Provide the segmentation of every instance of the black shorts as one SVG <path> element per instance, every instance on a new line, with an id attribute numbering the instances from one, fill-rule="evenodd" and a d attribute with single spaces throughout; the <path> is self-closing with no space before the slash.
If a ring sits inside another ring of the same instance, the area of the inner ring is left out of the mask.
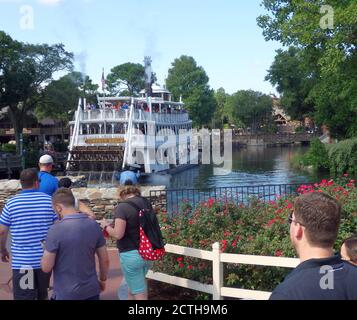
<path id="1" fill-rule="evenodd" d="M 48 300 L 48 290 L 50 282 L 51 274 L 46 274 L 40 269 L 34 269 L 32 270 L 13 270 L 13 290 L 14 300 Z"/>

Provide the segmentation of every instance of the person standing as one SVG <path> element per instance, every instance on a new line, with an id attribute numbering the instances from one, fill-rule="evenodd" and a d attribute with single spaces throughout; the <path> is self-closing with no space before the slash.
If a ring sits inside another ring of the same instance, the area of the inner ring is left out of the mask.
<path id="1" fill-rule="evenodd" d="M 115 210 L 115 224 L 114 229 L 104 218 L 101 222 L 101 226 L 109 235 L 117 240 L 117 246 L 119 250 L 120 263 L 123 271 L 124 277 L 129 289 L 128 296 L 128 300 L 147 300 L 148 298 L 146 275 L 150 267 L 150 262 L 143 259 L 139 253 L 140 239 L 140 228 L 139 215 L 138 211 L 131 203 L 141 208 L 146 209 L 152 208 L 150 202 L 141 196 L 141 192 L 137 187 L 128 185 L 120 193 L 120 197 L 123 202 L 119 203 Z"/>
<path id="2" fill-rule="evenodd" d="M 10 261 L 10 255 L 6 248 L 6 244 L 8 232 L 10 231 L 11 237 L 12 266 L 13 278 L 13 294 L 15 300 L 47 300 L 50 276 L 41 271 L 41 258 L 43 254 L 43 250 L 42 243 L 45 239 L 49 229 L 57 219 L 57 215 L 53 212 L 51 197 L 43 193 L 38 191 L 39 185 L 37 170 L 33 169 L 27 169 L 21 172 L 20 177 L 22 193 L 9 200 L 8 200 L 0 216 L 0 242 L 1 260 L 6 263 Z"/>
<path id="3" fill-rule="evenodd" d="M 272 300 L 357 300 L 357 268 L 353 265 L 342 260 L 340 256 L 334 254 L 333 248 L 338 234 L 341 217 L 341 207 L 335 199 L 326 194 L 320 193 L 310 193 L 302 195 L 295 200 L 294 209 L 289 216 L 290 232 L 290 239 L 300 259 L 301 263 L 297 268 L 290 273 L 284 281 L 273 292 L 270 298 Z"/>
<path id="4" fill-rule="evenodd" d="M 49 155 L 44 155 L 40 158 L 39 163 L 39 165 L 40 171 L 38 175 L 40 183 L 39 191 L 49 195 L 50 196 L 51 196 L 57 191 L 58 187 L 58 181 L 51 173 L 53 169 L 53 165 L 54 163 L 53 158 Z"/>
<path id="5" fill-rule="evenodd" d="M 99 300 L 100 296 L 100 292 L 105 290 L 108 271 L 109 269 L 109 260 L 105 241 L 100 227 L 96 221 L 89 218 L 87 214 L 79 213 L 75 208 L 75 199 L 70 189 L 60 188 L 53 196 L 52 202 L 55 210 L 61 218 L 61 221 L 52 226 L 48 233 L 45 245 L 45 251 L 42 260 L 42 271 L 48 273 L 53 270 L 54 282 L 54 300 Z M 95 258 L 96 254 L 98 256 L 99 264 L 99 280 L 97 276 Z"/>

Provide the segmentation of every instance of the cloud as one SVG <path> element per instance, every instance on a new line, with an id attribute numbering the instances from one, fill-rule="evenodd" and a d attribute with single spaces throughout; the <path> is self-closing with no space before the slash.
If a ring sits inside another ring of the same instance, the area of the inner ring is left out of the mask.
<path id="1" fill-rule="evenodd" d="M 37 0 L 38 3 L 42 5 L 49 6 L 55 6 L 64 1 L 62 0 Z"/>

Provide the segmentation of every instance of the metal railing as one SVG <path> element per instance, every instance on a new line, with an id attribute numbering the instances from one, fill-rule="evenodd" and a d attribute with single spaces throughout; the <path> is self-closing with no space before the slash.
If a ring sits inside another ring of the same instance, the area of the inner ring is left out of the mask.
<path id="1" fill-rule="evenodd" d="M 269 185 L 247 186 L 224 187 L 205 189 L 182 189 L 154 190 L 150 192 L 150 198 L 155 200 L 158 205 L 165 209 L 171 214 L 178 214 L 184 204 L 195 207 L 203 202 L 206 202 L 210 199 L 238 204 L 244 203 L 245 204 L 254 197 L 263 201 L 271 201 L 275 200 L 279 197 L 297 194 L 297 189 L 302 184 L 280 184 L 278 185 Z"/>

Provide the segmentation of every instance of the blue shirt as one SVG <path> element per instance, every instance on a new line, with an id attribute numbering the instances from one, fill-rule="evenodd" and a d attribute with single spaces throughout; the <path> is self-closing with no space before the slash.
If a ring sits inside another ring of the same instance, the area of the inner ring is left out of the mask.
<path id="1" fill-rule="evenodd" d="M 43 172 L 39 172 L 38 176 L 40 181 L 40 186 L 39 191 L 44 193 L 52 197 L 53 194 L 57 191 L 58 187 L 58 179 L 51 175 L 51 174 L 41 171 Z"/>
<path id="2" fill-rule="evenodd" d="M 95 256 L 97 249 L 103 247 L 106 243 L 101 230 L 97 222 L 91 219 L 86 215 L 82 214 L 74 214 L 66 216 L 59 222 L 52 226 L 48 234 L 45 247 L 48 252 L 56 254 L 56 260 L 53 272 L 54 280 L 54 298 L 57 300 L 85 300 L 101 294 L 96 271 Z"/>
<path id="3" fill-rule="evenodd" d="M 288 275 L 284 281 L 272 293 L 270 300 L 357 300 L 357 267 L 347 262 L 343 261 L 337 256 L 324 259 L 314 259 L 308 260 L 302 263 Z M 321 283 L 326 284 L 330 275 L 330 280 L 331 288 L 321 287 Z M 328 272 L 325 268 L 329 268 Z"/>
<path id="4" fill-rule="evenodd" d="M 140 175 L 140 173 L 136 173 L 128 170 L 129 171 L 125 171 L 121 173 L 120 174 L 120 183 L 121 185 L 125 185 L 125 183 L 127 180 L 131 180 L 133 184 L 134 185 L 138 184 L 138 179 Z"/>
<path id="5" fill-rule="evenodd" d="M 37 269 L 41 269 L 41 260 L 43 253 L 42 243 L 46 238 L 49 229 L 57 219 L 57 216 L 53 210 L 52 205 L 52 199 L 47 195 L 36 190 L 26 190 L 8 201 L 5 206 L 0 217 L 0 223 L 10 229 L 11 239 L 12 265 L 12 269 L 17 270 L 32 268 Z"/>

